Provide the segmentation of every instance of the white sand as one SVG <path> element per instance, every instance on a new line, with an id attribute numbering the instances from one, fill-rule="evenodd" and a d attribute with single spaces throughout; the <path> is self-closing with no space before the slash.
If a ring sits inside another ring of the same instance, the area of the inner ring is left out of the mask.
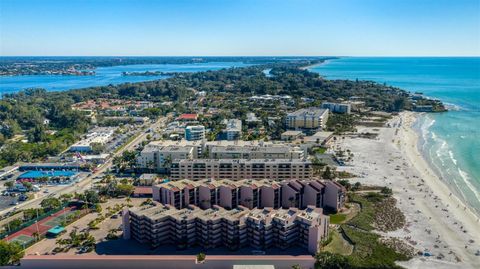
<path id="1" fill-rule="evenodd" d="M 418 135 L 410 126 L 415 122 L 417 114 L 410 112 L 405 112 L 389 121 L 396 126 L 392 128 L 376 128 L 358 127 L 359 132 L 375 132 L 380 134 L 374 139 L 348 137 L 338 139 L 334 146 L 345 150 L 349 148 L 354 155 L 353 160 L 345 166 L 337 169 L 352 172 L 360 177 L 351 179 L 352 183 L 358 181 L 364 184 L 386 185 L 394 190 L 394 196 L 398 201 L 398 206 L 406 216 L 407 224 L 405 228 L 386 235 L 401 238 L 413 246 L 419 251 L 425 251 L 431 253 L 432 257 L 416 256 L 413 260 L 400 264 L 408 268 L 480 268 L 480 256 L 475 256 L 475 252 L 480 249 L 480 223 L 478 217 L 469 210 L 447 187 L 435 174 L 420 154 L 417 147 L 418 143 Z"/>

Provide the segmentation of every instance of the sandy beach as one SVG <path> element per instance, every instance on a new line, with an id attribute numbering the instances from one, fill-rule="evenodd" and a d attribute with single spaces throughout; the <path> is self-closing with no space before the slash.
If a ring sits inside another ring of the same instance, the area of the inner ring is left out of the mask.
<path id="1" fill-rule="evenodd" d="M 433 256 L 418 256 L 407 262 L 400 263 L 403 267 L 412 268 L 480 268 L 480 257 L 474 254 L 480 250 L 480 226 L 479 217 L 472 212 L 468 207 L 449 190 L 447 186 L 433 171 L 418 149 L 418 134 L 411 128 L 419 114 L 408 112 L 404 112 L 389 121 L 391 127 L 376 128 L 357 126 L 358 132 L 378 133 L 377 138 L 372 139 L 349 136 L 337 140 L 333 147 L 337 149 L 350 150 L 354 155 L 353 160 L 346 165 L 337 169 L 353 173 L 359 177 L 351 179 L 353 183 L 358 181 L 363 184 L 385 185 L 391 187 L 398 202 L 397 205 L 405 215 L 407 223 L 404 228 L 384 235 L 400 238 L 414 247 L 418 251 L 427 252 Z"/>

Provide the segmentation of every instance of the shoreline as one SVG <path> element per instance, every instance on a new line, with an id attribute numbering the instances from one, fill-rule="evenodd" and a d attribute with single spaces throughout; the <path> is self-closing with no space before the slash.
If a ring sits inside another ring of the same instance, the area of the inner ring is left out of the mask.
<path id="1" fill-rule="evenodd" d="M 403 112 L 400 117 L 402 124 L 400 136 L 400 149 L 403 143 L 404 147 L 402 151 L 405 156 L 419 173 L 425 185 L 431 189 L 431 193 L 437 198 L 444 207 L 442 210 L 451 214 L 456 221 L 455 223 L 462 223 L 462 229 L 464 234 L 470 233 L 473 240 L 478 243 L 480 239 L 480 233 L 478 229 L 480 225 L 479 217 L 471 210 L 465 202 L 457 196 L 439 176 L 423 154 L 419 148 L 420 134 L 413 126 L 419 119 L 421 115 L 409 112 Z M 440 236 L 451 242 L 454 241 L 453 236 L 450 239 L 448 232 L 438 232 Z M 441 224 L 446 220 L 436 220 Z M 463 260 L 467 258 L 463 252 Z M 480 264 L 480 258 L 476 261 Z M 439 230 L 445 230 L 444 227 Z"/>
<path id="2" fill-rule="evenodd" d="M 394 197 L 397 201 L 397 207 L 404 213 L 406 220 L 406 225 L 401 229 L 391 232 L 379 234 L 386 237 L 396 237 L 415 248 L 415 252 L 431 253 L 429 257 L 418 255 L 406 262 L 398 262 L 403 266 L 410 268 L 478 268 L 480 264 L 480 258 L 474 254 L 480 249 L 480 223 L 475 214 L 465 207 L 464 202 L 456 197 L 432 170 L 428 163 L 421 154 L 418 147 L 419 135 L 412 126 L 420 114 L 409 112 L 403 112 L 389 121 L 391 127 L 373 127 L 357 126 L 358 133 L 367 132 L 376 133 L 377 137 L 373 139 L 353 136 L 347 136 L 334 142 L 334 147 L 344 150 L 350 149 L 353 154 L 353 160 L 336 170 L 350 172 L 358 176 L 351 179 L 352 184 L 357 181 L 364 185 L 386 186 L 392 189 Z"/>
<path id="3" fill-rule="evenodd" d="M 327 64 L 331 61 L 334 60 L 341 59 L 339 58 L 333 58 L 335 59 L 330 59 L 324 60 L 324 61 L 319 63 L 313 64 L 306 66 L 300 67 L 301 70 L 306 70 L 311 71 L 309 70 L 315 67 Z M 321 74 L 318 75 L 322 76 Z"/>
<path id="4" fill-rule="evenodd" d="M 455 183 L 451 184 L 443 179 L 445 178 L 439 170 L 439 167 L 436 167 L 428 153 L 423 150 L 421 146 L 426 145 L 424 144 L 428 142 L 424 138 L 421 128 L 415 128 L 414 126 L 420 121 L 422 117 L 426 117 L 426 113 L 420 113 L 415 115 L 415 119 L 413 122 L 411 127 L 412 131 L 416 133 L 417 137 L 417 150 L 421 158 L 426 162 L 428 166 L 431 171 L 435 176 L 452 194 L 456 200 L 460 201 L 468 210 L 470 214 L 471 214 L 478 219 L 480 219 L 480 211 L 476 211 L 469 203 L 463 195 L 462 196 L 461 190 L 455 187 Z M 448 186 L 452 184 L 452 188 Z"/>
<path id="5" fill-rule="evenodd" d="M 424 169 L 428 179 L 432 179 L 432 185 L 435 184 L 437 188 L 445 193 L 448 192 L 450 202 L 455 203 L 464 207 L 466 214 L 472 217 L 477 219 L 480 226 L 480 216 L 469 206 L 467 202 L 462 199 L 457 194 L 453 193 L 457 190 L 452 190 L 448 187 L 448 183 L 441 179 L 441 177 L 431 163 L 427 156 L 421 151 L 419 147 L 419 143 L 421 138 L 420 130 L 415 129 L 413 126 L 419 119 L 423 114 L 412 114 L 413 120 L 410 120 L 410 125 L 406 127 L 409 128 L 408 132 L 412 132 L 414 136 L 412 137 L 413 141 L 410 141 L 412 146 L 410 154 L 414 154 L 418 157 L 411 161 L 417 169 L 420 170 Z"/>

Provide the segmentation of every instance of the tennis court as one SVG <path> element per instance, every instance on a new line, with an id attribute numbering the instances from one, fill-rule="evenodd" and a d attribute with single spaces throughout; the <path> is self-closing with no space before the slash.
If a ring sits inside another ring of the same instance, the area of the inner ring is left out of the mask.
<path id="1" fill-rule="evenodd" d="M 22 246 L 28 245 L 30 242 L 34 241 L 34 237 L 25 235 L 20 235 L 8 241 L 13 242 L 15 242 Z"/>
<path id="2" fill-rule="evenodd" d="M 22 246 L 27 244 L 34 240 L 33 234 L 37 233 L 40 235 L 45 235 L 49 229 L 59 225 L 66 219 L 68 215 L 73 214 L 77 208 L 75 207 L 68 207 L 61 210 L 27 227 L 8 236 L 5 240 L 11 242 L 17 242 Z"/>

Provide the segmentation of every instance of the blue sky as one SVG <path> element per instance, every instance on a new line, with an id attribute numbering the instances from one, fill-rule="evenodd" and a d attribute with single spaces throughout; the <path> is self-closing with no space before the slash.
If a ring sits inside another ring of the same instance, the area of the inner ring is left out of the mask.
<path id="1" fill-rule="evenodd" d="M 279 0 L 174 0 L 166 1 L 156 0 L 70 0 L 66 1 L 42 0 L 0 0 L 0 56 L 21 55 L 220 55 L 296 55 L 381 56 L 480 56 L 480 0 Z"/>

